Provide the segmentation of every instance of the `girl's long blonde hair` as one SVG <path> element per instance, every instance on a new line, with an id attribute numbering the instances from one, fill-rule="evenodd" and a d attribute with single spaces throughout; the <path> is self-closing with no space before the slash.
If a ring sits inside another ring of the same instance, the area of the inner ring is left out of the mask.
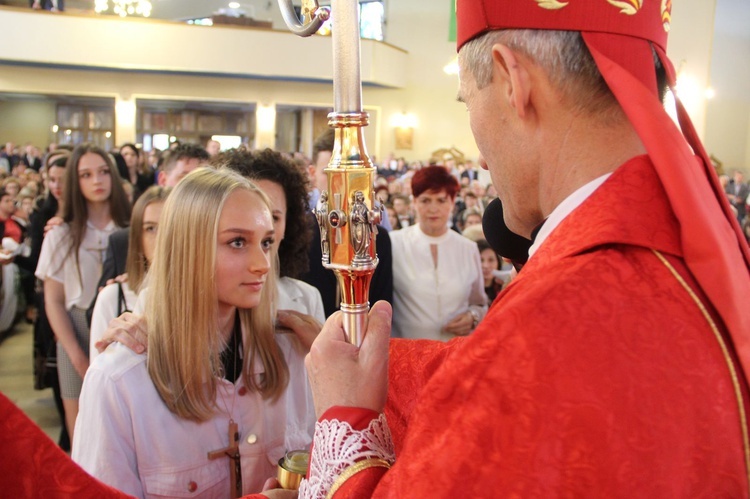
<path id="1" fill-rule="evenodd" d="M 200 168 L 183 178 L 169 196 L 161 214 L 154 261 L 150 270 L 146 316 L 149 329 L 148 344 L 148 371 L 157 390 L 169 409 L 182 418 L 203 422 L 213 417 L 217 409 L 217 379 L 222 373 L 220 354 L 225 345 L 218 328 L 218 301 L 215 279 L 215 268 L 219 218 L 227 199 L 234 190 L 242 189 L 255 193 L 271 211 L 268 199 L 252 182 L 229 170 Z M 244 345 L 243 383 L 248 389 L 260 392 L 264 398 L 276 399 L 285 390 L 289 377 L 288 367 L 274 337 L 275 333 L 273 322 L 276 287 L 274 261 L 271 257 L 272 268 L 267 274 L 259 305 L 253 309 L 239 309 Z M 254 373 L 255 361 L 261 361 L 264 373 L 257 378 Z"/>

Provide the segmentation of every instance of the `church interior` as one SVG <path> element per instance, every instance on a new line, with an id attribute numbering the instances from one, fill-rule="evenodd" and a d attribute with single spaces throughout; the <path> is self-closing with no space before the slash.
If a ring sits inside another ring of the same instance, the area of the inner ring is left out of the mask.
<path id="1" fill-rule="evenodd" d="M 204 144 L 215 139 L 225 148 L 246 144 L 250 149 L 270 149 L 312 157 L 315 138 L 327 128 L 334 101 L 331 24 L 307 39 L 288 31 L 276 0 L 43 0 L 50 8 L 32 8 L 35 0 L 0 0 L 0 143 L 32 144 L 43 150 L 51 143 L 75 145 L 89 141 L 108 151 L 126 143 L 136 144 L 144 151 L 168 149 L 173 141 Z M 454 0 L 360 0 L 362 104 L 370 119 L 363 136 L 373 163 L 396 157 L 411 161 L 427 161 L 438 151 L 459 151 L 461 156 L 476 162 L 480 155 L 470 128 L 466 106 L 457 100 L 458 76 L 455 47 Z M 677 69 L 677 91 L 720 175 L 740 171 L 750 178 L 750 2 L 744 0 L 674 0 L 668 54 Z M 19 324 L 15 333 L 0 338 L 0 389 L 55 441 L 62 429 L 49 390 L 33 390 L 30 325 Z"/>

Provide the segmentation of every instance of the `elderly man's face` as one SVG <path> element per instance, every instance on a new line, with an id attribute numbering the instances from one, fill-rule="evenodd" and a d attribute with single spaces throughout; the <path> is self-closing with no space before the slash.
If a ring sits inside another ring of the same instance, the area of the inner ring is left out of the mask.
<path id="1" fill-rule="evenodd" d="M 503 204 L 506 225 L 516 233 L 527 236 L 538 223 L 537 216 L 539 203 L 538 184 L 538 177 L 533 167 L 529 164 L 530 152 L 525 144 L 528 139 L 524 125 L 518 118 L 508 99 L 509 85 L 507 80 L 494 76 L 490 84 L 481 89 L 477 88 L 473 75 L 463 68 L 463 59 L 459 56 L 460 74 L 459 100 L 465 103 L 469 116 L 470 126 L 477 145 L 491 177 L 493 183 Z M 480 162 L 481 167 L 485 167 L 484 163 Z"/>

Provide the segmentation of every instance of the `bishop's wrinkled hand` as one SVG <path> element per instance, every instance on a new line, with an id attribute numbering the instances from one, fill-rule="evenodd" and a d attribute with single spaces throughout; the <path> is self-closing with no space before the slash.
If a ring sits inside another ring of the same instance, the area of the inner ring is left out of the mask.
<path id="1" fill-rule="evenodd" d="M 373 306 L 369 314 L 368 326 L 360 348 L 348 342 L 343 326 L 341 313 L 337 312 L 329 318 L 313 344 L 305 362 L 312 389 L 317 419 L 332 406 L 358 407 L 382 412 L 385 406 L 387 391 L 388 357 L 392 312 L 390 304 L 381 300 Z"/>

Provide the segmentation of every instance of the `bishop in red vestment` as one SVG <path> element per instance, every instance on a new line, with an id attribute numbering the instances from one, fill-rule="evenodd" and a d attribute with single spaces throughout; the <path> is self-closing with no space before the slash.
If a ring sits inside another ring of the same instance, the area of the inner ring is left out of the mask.
<path id="1" fill-rule="evenodd" d="M 373 306 L 368 332 L 360 349 L 345 342 L 340 316 L 331 318 L 310 351 L 308 367 L 319 417 L 308 474 L 299 497 L 745 497 L 750 494 L 747 373 L 750 368 L 749 252 L 688 117 L 678 102 L 679 130 L 670 120 L 659 103 L 661 83 L 674 86 L 674 69 L 665 54 L 672 2 L 589 0 L 457 0 L 461 100 L 466 103 L 473 132 L 503 203 L 505 224 L 525 238 L 543 221 L 529 260 L 471 336 L 444 343 L 388 340 L 390 309 L 385 303 Z"/>
<path id="2" fill-rule="evenodd" d="M 504 206 L 504 221 L 512 231 L 527 238 L 543 222 L 527 263 L 471 336 L 447 343 L 389 340 L 390 307 L 382 302 L 374 306 L 361 348 L 347 343 L 339 315 L 331 318 L 312 347 L 308 363 L 318 417 L 308 476 L 302 483 L 299 497 L 747 497 L 750 493 L 750 448 L 748 432 L 750 349 L 750 252 L 687 115 L 678 102 L 679 130 L 668 117 L 659 103 L 659 79 L 674 86 L 674 69 L 664 53 L 672 8 L 669 0 L 457 0 L 461 99 L 466 103 L 473 132 Z M 83 497 L 112 494 L 76 474 L 72 490 L 84 490 Z M 267 491 L 268 496 L 284 497 L 284 491 Z"/>

